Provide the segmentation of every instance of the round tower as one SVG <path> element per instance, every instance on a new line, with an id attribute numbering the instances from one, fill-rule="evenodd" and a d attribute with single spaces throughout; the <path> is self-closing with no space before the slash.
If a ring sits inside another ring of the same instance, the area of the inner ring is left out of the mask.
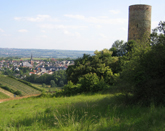
<path id="1" fill-rule="evenodd" d="M 149 37 L 149 36 L 151 32 L 151 6 L 149 5 L 144 5 L 138 4 L 140 5 L 133 5 L 129 6 L 129 19 L 128 36 L 128 40 L 139 40 L 137 39 L 141 40 L 144 36 L 144 35 L 148 37 Z"/>

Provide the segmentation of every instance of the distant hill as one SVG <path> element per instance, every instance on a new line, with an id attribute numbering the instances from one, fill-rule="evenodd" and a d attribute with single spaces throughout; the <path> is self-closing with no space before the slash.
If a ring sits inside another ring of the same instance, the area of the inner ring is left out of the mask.
<path id="1" fill-rule="evenodd" d="M 0 76 L 0 84 L 2 84 L 4 86 L 10 87 L 9 88 L 14 90 L 15 91 L 21 91 L 22 95 L 29 95 L 36 94 L 40 94 L 41 92 L 23 83 L 7 76 Z"/>
<path id="2" fill-rule="evenodd" d="M 76 58 L 84 56 L 82 55 L 84 54 L 88 54 L 93 55 L 94 53 L 94 51 L 84 51 L 68 50 L 57 50 L 51 49 L 53 50 L 49 49 L 26 49 L 10 48 L 0 48 L 0 57 L 18 57 L 25 58 L 30 57 L 31 53 L 33 56 L 33 57 L 44 58 Z"/>

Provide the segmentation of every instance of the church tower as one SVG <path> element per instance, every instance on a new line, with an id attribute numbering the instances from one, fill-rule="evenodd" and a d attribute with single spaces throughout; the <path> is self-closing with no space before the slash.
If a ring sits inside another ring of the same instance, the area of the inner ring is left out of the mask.
<path id="1" fill-rule="evenodd" d="M 33 57 L 31 52 L 31 57 L 30 62 L 32 66 L 34 62 L 33 61 Z"/>

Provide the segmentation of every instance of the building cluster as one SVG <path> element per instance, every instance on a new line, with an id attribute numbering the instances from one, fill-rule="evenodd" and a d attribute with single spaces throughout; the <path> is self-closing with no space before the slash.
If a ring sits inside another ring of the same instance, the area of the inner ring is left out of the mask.
<path id="1" fill-rule="evenodd" d="M 69 65 L 74 65 L 74 61 L 67 60 L 59 61 L 53 58 L 49 60 L 51 61 L 39 60 L 33 60 L 32 55 L 31 58 L 28 62 L 28 60 L 23 61 L 23 60 L 18 61 L 8 60 L 4 60 L 0 61 L 0 69 L 3 70 L 4 68 L 8 68 L 10 70 L 14 69 L 14 71 L 18 71 L 19 73 L 20 67 L 29 68 L 30 70 L 29 75 L 35 74 L 40 76 L 41 75 L 46 74 L 44 73 L 49 74 L 53 74 L 53 72 L 60 70 L 65 70 L 67 69 Z"/>

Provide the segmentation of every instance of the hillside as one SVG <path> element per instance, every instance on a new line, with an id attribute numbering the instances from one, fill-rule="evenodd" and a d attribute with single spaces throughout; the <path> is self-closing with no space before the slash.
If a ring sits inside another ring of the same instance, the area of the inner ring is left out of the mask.
<path id="1" fill-rule="evenodd" d="M 0 91 L 1 95 L 4 94 L 3 96 L 7 95 L 8 97 L 5 98 L 10 98 L 14 97 L 14 94 L 1 88 L 0 87 Z M 1 100 L 1 96 L 0 98 Z"/>
<path id="2" fill-rule="evenodd" d="M 0 130 L 11 130 L 15 131 L 18 130 L 25 131 L 23 130 L 43 131 L 41 130 L 48 131 L 107 131 L 138 131 L 136 130 L 143 131 L 165 131 L 165 109 L 163 106 L 157 107 L 153 106 L 147 107 L 143 107 L 139 105 L 127 105 L 124 101 L 124 97 L 120 94 L 104 94 L 86 95 L 85 94 L 72 97 L 48 98 L 30 98 L 18 100 L 14 100 L 0 103 Z"/>
<path id="3" fill-rule="evenodd" d="M 0 99 L 4 99 L 11 98 L 9 96 L 1 92 L 0 93 Z"/>
<path id="4" fill-rule="evenodd" d="M 4 86 L 10 87 L 9 88 L 14 90 L 15 91 L 21 91 L 22 95 L 29 95 L 36 94 L 40 94 L 41 92 L 25 84 L 14 79 L 7 76 L 0 76 L 0 84 L 2 84 Z"/>

